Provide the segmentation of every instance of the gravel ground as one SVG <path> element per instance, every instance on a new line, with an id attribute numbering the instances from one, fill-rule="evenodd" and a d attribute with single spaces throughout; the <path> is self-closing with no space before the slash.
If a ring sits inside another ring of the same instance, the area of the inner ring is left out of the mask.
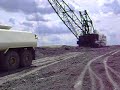
<path id="1" fill-rule="evenodd" d="M 76 54 L 81 52 L 82 54 L 77 55 L 76 57 L 72 57 L 68 59 L 67 58 L 62 60 L 58 63 L 52 64 L 54 65 L 49 65 L 46 67 L 42 68 L 39 70 L 31 74 L 26 76 L 19 79 L 13 80 L 0 85 L 0 90 L 75 90 L 75 89 L 74 87 L 80 76 L 82 72 L 90 60 L 94 59 L 94 58 L 109 52 L 120 48 L 119 46 L 106 47 L 102 48 L 82 48 L 66 46 L 61 46 L 63 47 L 53 48 L 45 47 L 40 48 L 36 48 L 36 55 L 37 59 L 41 58 L 42 59 L 49 56 L 50 57 L 55 57 L 57 54 L 58 56 L 62 54 L 64 54 L 63 55 L 69 52 L 76 52 Z M 102 59 L 98 61 L 100 62 L 95 62 L 91 64 L 92 68 L 96 73 L 101 75 L 102 78 L 103 76 L 104 82 L 109 88 L 105 88 L 105 90 L 113 90 L 113 88 L 114 88 L 112 84 L 108 82 L 108 79 L 104 78 L 105 77 L 105 68 L 103 68 L 103 64 L 101 62 Z M 108 65 L 108 66 L 112 67 L 115 71 L 120 72 L 118 60 L 120 57 L 119 58 L 120 53 L 117 53 L 109 58 Z M 87 70 L 84 76 L 81 90 L 92 90 L 92 82 L 91 82 L 89 70 Z M 100 90 L 99 81 L 96 77 L 95 80 L 95 90 Z M 114 78 L 114 80 L 119 81 L 119 80 L 115 78 L 115 76 L 113 72 L 110 72 L 111 74 Z M 81 89 L 77 89 L 76 90 L 80 90 Z M 53 58 L 55 59 L 57 58 Z M 59 59 L 61 59 L 60 57 Z M 110 85 L 107 85 L 108 84 Z"/>

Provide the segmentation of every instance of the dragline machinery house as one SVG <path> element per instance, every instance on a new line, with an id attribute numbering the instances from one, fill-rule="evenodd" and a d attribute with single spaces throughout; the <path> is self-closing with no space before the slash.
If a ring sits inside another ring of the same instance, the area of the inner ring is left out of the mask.
<path id="1" fill-rule="evenodd" d="M 95 27 L 94 29 L 93 23 L 86 10 L 83 12 L 79 11 L 79 18 L 76 14 L 65 1 L 61 0 L 48 0 L 48 1 L 56 13 L 63 22 L 74 35 L 78 40 L 77 43 L 79 46 L 88 47 L 98 47 L 105 46 L 106 44 L 106 36 L 102 34 L 103 35 L 96 33 Z"/>

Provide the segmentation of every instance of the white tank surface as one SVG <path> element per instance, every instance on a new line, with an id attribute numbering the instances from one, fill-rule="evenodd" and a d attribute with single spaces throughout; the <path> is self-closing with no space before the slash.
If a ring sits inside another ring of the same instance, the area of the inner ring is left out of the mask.
<path id="1" fill-rule="evenodd" d="M 34 34 L 30 32 L 20 31 L 15 31 L 10 29 L 11 27 L 10 26 L 6 26 L 0 25 L 0 50 L 5 50 L 9 48 L 14 48 L 29 47 L 36 47 L 37 45 L 37 36 Z"/>

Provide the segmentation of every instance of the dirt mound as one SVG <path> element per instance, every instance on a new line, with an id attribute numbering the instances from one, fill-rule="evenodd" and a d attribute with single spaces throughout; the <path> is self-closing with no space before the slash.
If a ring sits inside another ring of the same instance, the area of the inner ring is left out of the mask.
<path id="1" fill-rule="evenodd" d="M 83 48 L 81 48 L 77 49 L 79 48 L 74 46 L 70 46 L 62 45 L 64 46 L 54 47 L 37 47 L 36 50 L 36 59 L 50 56 L 54 56 L 62 54 L 69 52 L 81 51 L 79 50 Z"/>
<path id="2" fill-rule="evenodd" d="M 42 47 L 38 47 L 34 50 L 36 50 L 36 59 L 47 57 L 56 56 L 57 55 L 64 54 L 70 52 L 82 52 L 93 51 L 97 51 L 95 50 L 100 51 L 104 51 L 110 49 L 110 47 L 108 46 L 100 48 L 93 48 L 85 47 L 71 46 L 64 45 L 62 46 L 52 46 Z M 116 46 L 112 46 L 111 49 L 116 48 Z M 118 45 L 117 47 L 119 47 Z"/>

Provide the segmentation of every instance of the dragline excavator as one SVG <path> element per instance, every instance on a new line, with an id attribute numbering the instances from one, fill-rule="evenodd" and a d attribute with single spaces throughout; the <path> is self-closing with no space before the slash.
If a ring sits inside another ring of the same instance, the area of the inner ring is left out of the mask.
<path id="1" fill-rule="evenodd" d="M 66 1 L 60 0 L 48 0 L 48 1 L 56 13 L 63 22 L 74 35 L 77 39 L 78 40 L 77 43 L 79 46 L 86 47 L 99 47 L 106 46 L 106 36 L 102 34 L 98 34 L 96 30 L 94 28 L 93 23 L 88 14 L 86 10 L 83 12 L 79 11 L 79 18 L 77 15 L 70 7 L 67 3 L 64 2 Z"/>

